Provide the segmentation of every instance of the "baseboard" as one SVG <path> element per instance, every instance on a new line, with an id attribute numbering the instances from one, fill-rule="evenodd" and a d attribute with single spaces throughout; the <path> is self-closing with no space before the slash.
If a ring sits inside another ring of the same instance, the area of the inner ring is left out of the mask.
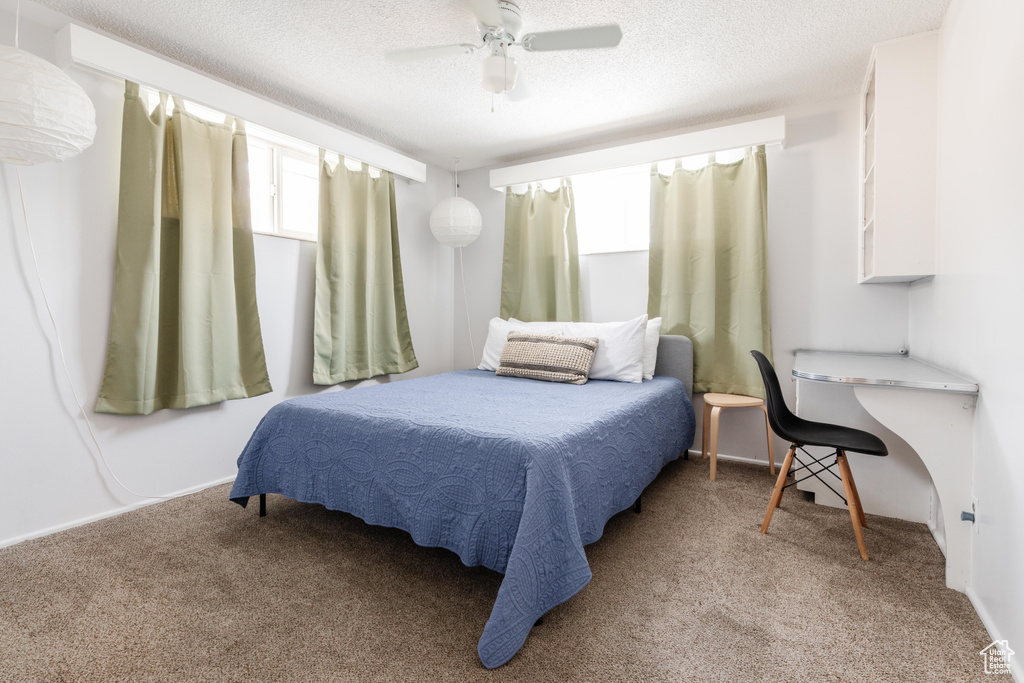
<path id="1" fill-rule="evenodd" d="M 769 465 L 768 460 L 763 460 L 740 456 L 736 456 L 720 453 L 716 456 L 719 460 L 723 460 L 741 462 L 749 464 L 759 465 L 767 468 Z M 692 448 L 687 451 L 692 459 L 701 459 L 702 455 L 701 451 Z M 781 463 L 776 463 L 777 468 Z"/>
<path id="2" fill-rule="evenodd" d="M 0 540 L 0 548 L 11 546 L 29 540 L 49 535 L 54 533 L 122 514 L 143 507 L 165 501 L 165 498 L 153 498 L 143 500 L 124 506 L 24 534 L 6 539 Z M 195 493 L 199 491 L 233 481 L 236 477 L 232 475 L 224 478 L 184 489 L 168 494 L 167 498 L 175 498 Z M 767 466 L 767 461 L 744 457 L 727 455 L 719 453 L 718 459 Z M 701 459 L 701 451 L 689 449 L 690 458 Z"/>
<path id="3" fill-rule="evenodd" d="M 0 540 L 0 548 L 11 546 L 26 541 L 122 514 L 143 507 L 162 502 L 169 498 L 176 498 L 188 495 L 216 486 L 234 481 L 236 474 L 227 477 L 173 492 L 164 497 L 146 499 L 127 505 L 39 530 L 6 539 Z"/>
<path id="4" fill-rule="evenodd" d="M 994 624 L 988 612 L 983 605 L 980 598 L 970 585 L 965 592 L 993 642 L 1004 639 Z M 1021 665 L 1022 658 L 1015 655 L 1010 659 L 1010 669 L 1012 677 L 1016 683 L 1024 683 L 1024 666 Z M 981 667 L 981 656 L 979 651 L 978 656 L 978 660 L 979 670 Z"/>

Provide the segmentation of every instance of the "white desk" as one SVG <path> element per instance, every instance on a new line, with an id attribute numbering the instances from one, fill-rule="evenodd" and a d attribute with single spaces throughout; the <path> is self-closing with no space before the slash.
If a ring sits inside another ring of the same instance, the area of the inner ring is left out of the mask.
<path id="1" fill-rule="evenodd" d="M 904 440 L 914 449 L 927 468 L 939 497 L 946 537 L 946 584 L 963 592 L 969 583 L 971 524 L 960 519 L 960 511 L 971 511 L 972 449 L 972 431 L 975 400 L 979 390 L 976 382 L 951 372 L 905 356 L 801 351 L 796 354 L 793 376 L 801 380 L 852 385 L 856 398 L 869 414 Z"/>

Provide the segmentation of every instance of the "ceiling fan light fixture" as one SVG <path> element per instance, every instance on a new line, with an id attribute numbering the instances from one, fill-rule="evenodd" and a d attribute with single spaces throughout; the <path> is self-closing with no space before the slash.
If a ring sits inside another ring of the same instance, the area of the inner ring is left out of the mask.
<path id="1" fill-rule="evenodd" d="M 486 49 L 490 54 L 480 62 L 480 85 L 493 95 L 509 94 L 509 101 L 521 100 L 526 97 L 526 87 L 516 85 L 524 80 L 514 59 L 508 56 L 511 50 L 518 49 L 528 52 L 540 52 L 610 48 L 617 47 L 622 39 L 622 31 L 618 24 L 605 24 L 523 34 L 524 16 L 518 0 L 463 0 L 470 4 L 475 15 L 480 41 L 476 44 L 468 43 L 393 51 L 388 53 L 388 58 L 396 62 L 406 62 L 421 59 L 443 58 Z M 494 98 L 491 97 L 491 110 L 494 111 Z"/>
<path id="2" fill-rule="evenodd" d="M 498 54 L 493 54 L 481 60 L 480 65 L 481 86 L 486 90 L 495 94 L 500 94 L 510 91 L 515 85 L 519 70 L 514 59 Z"/>

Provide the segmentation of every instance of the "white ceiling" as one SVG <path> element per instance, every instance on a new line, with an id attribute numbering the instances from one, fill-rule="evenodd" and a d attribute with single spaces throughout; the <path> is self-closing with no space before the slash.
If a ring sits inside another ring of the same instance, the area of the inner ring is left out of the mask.
<path id="1" fill-rule="evenodd" d="M 828 99 L 858 90 L 872 43 L 938 28 L 950 0 L 537 0 L 521 0 L 527 32 L 617 22 L 625 35 L 618 49 L 551 53 L 521 53 L 517 60 L 527 74 L 532 96 L 521 103 L 499 103 L 492 114 L 490 95 L 478 85 L 477 54 L 398 66 L 385 60 L 386 50 L 477 41 L 476 24 L 467 0 L 402 1 L 396 0 L 173 0 L 37 0 L 78 21 L 377 140 L 427 162 L 450 167 L 453 156 L 460 156 L 462 169 L 493 164 L 574 147 L 773 110 L 793 104 Z"/>

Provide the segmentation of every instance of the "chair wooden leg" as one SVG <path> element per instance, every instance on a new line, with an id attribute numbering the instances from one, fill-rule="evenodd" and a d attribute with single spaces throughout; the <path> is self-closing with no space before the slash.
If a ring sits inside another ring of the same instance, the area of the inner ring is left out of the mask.
<path id="1" fill-rule="evenodd" d="M 855 482 L 852 474 L 852 470 L 849 466 L 845 451 L 840 451 L 846 461 L 846 465 L 853 499 L 856 505 L 860 522 L 863 527 L 867 528 L 866 518 Z"/>
<path id="2" fill-rule="evenodd" d="M 705 402 L 703 406 L 702 437 L 702 459 L 706 459 L 708 454 L 708 445 L 710 425 L 710 418 L 711 406 Z"/>
<path id="3" fill-rule="evenodd" d="M 853 527 L 859 548 L 861 558 L 866 561 L 869 559 L 860 522 L 859 513 L 859 505 L 856 501 L 856 497 L 851 486 L 852 476 L 844 454 L 838 454 L 837 460 L 842 480 Z"/>
<path id="4" fill-rule="evenodd" d="M 787 476 L 793 460 L 796 448 L 796 444 L 792 444 L 788 451 L 781 469 L 779 473 L 773 494 L 768 506 L 764 520 L 761 529 L 761 533 L 767 533 L 768 528 L 774 511 L 779 505 L 786 483 Z"/>
<path id="5" fill-rule="evenodd" d="M 777 508 L 781 506 L 781 500 L 783 496 L 785 488 L 785 483 L 780 493 L 775 506 Z M 793 455 L 793 459 L 795 460 L 796 444 L 791 444 L 791 451 Z M 785 477 L 788 478 L 789 474 L 789 470 L 792 469 L 792 460 L 790 466 L 785 469 Z"/>
<path id="6" fill-rule="evenodd" d="M 770 468 L 770 472 L 773 476 L 776 472 L 773 450 L 773 435 L 768 418 L 767 408 L 763 405 L 762 406 L 765 416 L 765 420 L 767 436 L 768 454 Z"/>
<path id="7" fill-rule="evenodd" d="M 709 453 L 711 461 L 710 466 L 710 479 L 712 482 L 716 480 L 717 458 L 718 436 L 720 414 L 722 410 L 720 406 L 714 406 L 711 411 L 710 422 Z"/>

